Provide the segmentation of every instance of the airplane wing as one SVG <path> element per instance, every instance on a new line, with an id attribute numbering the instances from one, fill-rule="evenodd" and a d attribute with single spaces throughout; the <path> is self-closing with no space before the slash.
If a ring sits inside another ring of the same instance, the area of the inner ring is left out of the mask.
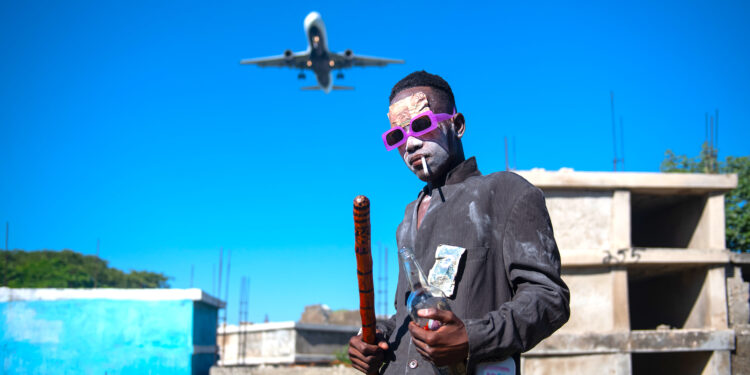
<path id="1" fill-rule="evenodd" d="M 357 55 L 353 54 L 350 49 L 342 53 L 331 53 L 337 67 L 346 68 L 354 66 L 358 67 L 379 66 L 385 66 L 389 64 L 400 64 L 404 63 L 404 60 Z"/>
<path id="2" fill-rule="evenodd" d="M 310 56 L 309 51 L 293 52 L 287 50 L 284 54 L 280 55 L 260 58 L 246 59 L 241 60 L 239 64 L 252 65 L 256 65 L 260 67 L 287 67 L 297 69 L 308 69 L 307 62 Z"/>
<path id="3" fill-rule="evenodd" d="M 305 86 L 300 88 L 300 89 L 304 91 L 308 91 L 323 90 L 323 88 L 319 86 Z M 354 90 L 354 87 L 350 86 L 345 86 L 333 85 L 331 90 Z"/>

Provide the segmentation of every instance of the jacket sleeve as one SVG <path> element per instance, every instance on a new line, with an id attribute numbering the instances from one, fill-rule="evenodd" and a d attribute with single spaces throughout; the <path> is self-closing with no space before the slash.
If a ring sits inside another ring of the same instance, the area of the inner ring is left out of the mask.
<path id="1" fill-rule="evenodd" d="M 496 240 L 502 244 L 502 254 L 506 274 L 513 292 L 512 300 L 502 304 L 498 310 L 490 312 L 480 319 L 469 320 L 465 321 L 469 342 L 469 365 L 471 369 L 476 363 L 486 360 L 502 359 L 529 350 L 564 324 L 569 318 L 569 290 L 560 277 L 560 257 L 542 192 L 537 188 L 531 186 L 514 201 L 501 238 Z"/>
<path id="2" fill-rule="evenodd" d="M 395 328 L 396 324 L 396 314 L 392 314 L 388 319 L 379 321 L 376 322 L 376 329 L 381 331 L 385 338 L 388 339 Z"/>

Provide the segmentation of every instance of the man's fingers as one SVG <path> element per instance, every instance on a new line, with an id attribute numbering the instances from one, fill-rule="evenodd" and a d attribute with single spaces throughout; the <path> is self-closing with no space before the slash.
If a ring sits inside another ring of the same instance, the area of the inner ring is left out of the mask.
<path id="1" fill-rule="evenodd" d="M 350 356 L 350 360 L 352 361 L 352 365 L 361 371 L 367 373 L 376 373 L 379 367 L 383 360 L 377 360 L 373 357 L 369 357 L 369 361 L 356 356 Z"/>
<path id="2" fill-rule="evenodd" d="M 375 355 L 380 349 L 377 345 L 372 345 L 368 344 L 361 339 L 361 336 L 355 336 L 350 339 L 350 346 L 354 347 L 366 356 Z"/>
<path id="3" fill-rule="evenodd" d="M 382 341 L 378 342 L 377 346 L 384 351 L 387 351 L 389 349 L 389 345 L 385 341 Z"/>
<path id="4" fill-rule="evenodd" d="M 358 370 L 368 374 L 376 374 L 383 361 L 384 353 L 384 348 L 387 349 L 388 345 L 383 342 L 378 343 L 378 345 L 370 345 L 362 341 L 360 336 L 356 336 L 351 338 L 348 352 L 350 360 L 352 361 L 352 366 Z"/>
<path id="5" fill-rule="evenodd" d="M 361 360 L 356 358 L 352 358 L 352 366 L 364 373 L 366 373 L 370 372 L 370 366 Z"/>
<path id="6" fill-rule="evenodd" d="M 351 360 L 357 359 L 363 362 L 363 364 L 365 360 L 365 356 L 355 348 L 351 347 L 349 349 L 349 356 Z"/>
<path id="7" fill-rule="evenodd" d="M 367 370 L 361 363 L 360 365 L 360 361 L 357 360 L 352 358 L 351 360 L 352 364 L 352 367 L 364 373 L 368 372 L 367 371 Z"/>
<path id="8" fill-rule="evenodd" d="M 434 332 L 424 330 L 414 325 L 413 329 L 410 323 L 410 331 L 412 331 L 412 341 L 417 349 L 421 354 L 429 359 L 432 359 L 433 350 L 430 346 L 430 342 L 433 340 Z M 417 335 L 413 334 L 417 332 Z"/>
<path id="9" fill-rule="evenodd" d="M 422 309 L 418 310 L 418 315 L 421 317 L 435 320 L 439 321 L 444 324 L 450 323 L 454 321 L 455 315 L 451 311 L 443 310 L 432 308 Z"/>
<path id="10" fill-rule="evenodd" d="M 418 326 L 413 321 L 409 323 L 408 328 L 411 334 L 413 339 L 415 338 L 426 343 L 432 344 L 435 336 L 435 331 L 426 330 Z"/>
<path id="11" fill-rule="evenodd" d="M 433 349 L 429 345 L 422 341 L 421 340 L 412 338 L 413 344 L 414 342 L 415 347 L 420 354 L 431 361 L 434 361 L 433 355 L 434 355 Z"/>
<path id="12" fill-rule="evenodd" d="M 366 355 L 360 352 L 355 348 L 350 347 L 349 354 L 350 358 L 354 358 L 358 359 L 364 363 L 372 365 L 373 364 L 379 364 L 382 360 L 384 356 L 382 351 L 377 352 L 373 355 Z"/>

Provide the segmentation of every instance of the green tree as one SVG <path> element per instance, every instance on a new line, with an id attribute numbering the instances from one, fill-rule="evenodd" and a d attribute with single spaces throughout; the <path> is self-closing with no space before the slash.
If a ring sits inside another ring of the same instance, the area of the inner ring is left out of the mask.
<path id="1" fill-rule="evenodd" d="M 0 276 L 5 281 L 7 286 L 13 288 L 91 288 L 95 287 L 110 288 L 168 288 L 168 277 L 162 274 L 144 271 L 131 271 L 127 273 L 114 268 L 109 268 L 106 261 L 92 255 L 85 255 L 70 250 L 54 251 L 45 250 L 35 251 L 12 250 L 1 252 L 2 272 Z"/>
<path id="2" fill-rule="evenodd" d="M 750 157 L 746 156 L 739 157 L 727 156 L 725 162 L 717 159 L 718 150 L 704 143 L 700 154 L 696 157 L 688 157 L 684 155 L 676 155 L 670 150 L 666 150 L 665 157 L 660 166 L 661 172 L 694 173 L 736 173 L 738 177 L 738 184 L 737 188 L 727 193 L 725 197 L 726 239 L 727 248 L 741 253 L 750 251 L 750 212 L 747 207 L 750 200 Z"/>

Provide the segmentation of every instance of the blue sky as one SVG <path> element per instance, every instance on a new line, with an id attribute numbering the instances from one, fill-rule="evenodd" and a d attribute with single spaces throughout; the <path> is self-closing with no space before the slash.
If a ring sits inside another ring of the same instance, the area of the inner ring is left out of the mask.
<path id="1" fill-rule="evenodd" d="M 373 250 L 379 255 L 378 243 L 389 249 L 390 294 L 396 291 L 395 231 L 406 205 L 422 186 L 393 152 L 386 153 L 379 136 L 388 126 L 386 115 L 391 85 L 413 70 L 425 69 L 449 80 L 468 125 L 463 145 L 485 174 L 504 169 L 503 136 L 515 139 L 517 168 L 611 170 L 613 158 L 609 92 L 614 91 L 617 117 L 624 120 L 626 171 L 657 171 L 666 149 L 695 156 L 704 138 L 704 113 L 720 109 L 719 155 L 749 155 L 750 117 L 750 4 L 746 2 L 503 2 L 463 7 L 454 2 L 278 2 L 176 2 L 29 1 L 0 3 L 0 179 L 0 222 L 10 222 L 10 247 L 30 250 L 67 248 L 93 255 L 99 237 L 102 257 L 118 268 L 157 271 L 172 276 L 172 287 L 189 287 L 191 265 L 195 268 L 195 286 L 213 292 L 212 276 L 220 248 L 232 251 L 229 322 L 236 322 L 240 276 L 250 277 L 250 320 L 297 320 L 306 304 L 324 303 L 333 308 L 355 309 L 358 305 L 353 244 L 352 199 L 362 193 L 372 200 Z M 349 70 L 341 84 L 356 86 L 352 92 L 301 92 L 298 87 L 315 84 L 311 73 L 302 83 L 294 70 L 239 66 L 238 60 L 306 49 L 302 20 L 313 9 L 323 14 L 331 50 L 406 59 L 406 65 Z"/>

